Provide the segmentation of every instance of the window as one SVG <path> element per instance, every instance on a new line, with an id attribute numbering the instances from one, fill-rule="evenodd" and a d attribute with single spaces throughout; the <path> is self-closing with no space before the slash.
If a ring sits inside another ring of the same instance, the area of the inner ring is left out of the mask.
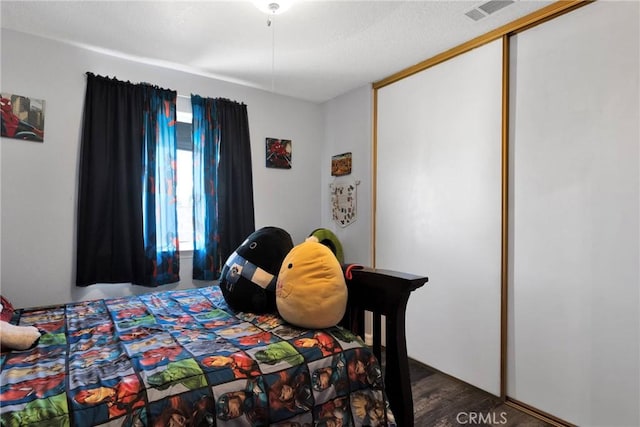
<path id="1" fill-rule="evenodd" d="M 177 142 L 176 172 L 177 176 L 176 181 L 177 214 L 178 218 L 178 232 L 180 251 L 192 251 L 194 247 L 193 236 L 194 231 L 193 222 L 193 160 L 192 125 L 189 117 L 188 122 L 184 121 L 177 122 L 176 132 Z M 187 120 L 183 116 L 178 119 Z"/>

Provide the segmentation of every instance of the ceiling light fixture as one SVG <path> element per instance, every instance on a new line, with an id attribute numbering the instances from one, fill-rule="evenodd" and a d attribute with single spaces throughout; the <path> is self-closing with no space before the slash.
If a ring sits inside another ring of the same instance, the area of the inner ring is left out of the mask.
<path id="1" fill-rule="evenodd" d="M 293 4 L 293 0 L 254 0 L 253 2 L 256 7 L 264 13 L 271 16 L 281 14 L 287 11 Z"/>

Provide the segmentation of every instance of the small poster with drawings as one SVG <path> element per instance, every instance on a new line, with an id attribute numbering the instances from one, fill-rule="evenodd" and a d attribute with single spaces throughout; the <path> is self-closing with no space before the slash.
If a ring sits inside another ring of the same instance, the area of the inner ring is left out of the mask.
<path id="1" fill-rule="evenodd" d="M 356 212 L 356 182 L 352 181 L 347 183 L 337 183 L 331 184 L 331 196 L 332 218 L 336 223 L 342 227 L 346 227 L 355 221 L 357 217 Z"/>

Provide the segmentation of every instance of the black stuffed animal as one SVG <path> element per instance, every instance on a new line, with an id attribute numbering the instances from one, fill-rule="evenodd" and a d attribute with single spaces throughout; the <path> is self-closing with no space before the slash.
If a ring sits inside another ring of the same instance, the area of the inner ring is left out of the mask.
<path id="1" fill-rule="evenodd" d="M 277 278 L 283 259 L 293 247 L 292 239 L 288 232 L 278 227 L 268 226 L 253 232 L 236 250 L 227 260 L 221 273 L 220 287 L 227 304 L 236 311 L 250 312 L 259 314 L 276 311 L 275 291 Z"/>

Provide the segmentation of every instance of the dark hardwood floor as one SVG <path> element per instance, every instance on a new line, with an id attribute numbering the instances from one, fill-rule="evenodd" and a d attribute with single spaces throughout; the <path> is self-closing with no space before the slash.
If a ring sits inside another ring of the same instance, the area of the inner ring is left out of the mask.
<path id="1" fill-rule="evenodd" d="M 510 427 L 515 426 L 538 427 L 551 427 L 553 426 L 505 404 L 498 397 L 428 367 L 410 358 L 410 372 L 412 387 L 415 427 L 475 426 L 493 426 Z"/>

